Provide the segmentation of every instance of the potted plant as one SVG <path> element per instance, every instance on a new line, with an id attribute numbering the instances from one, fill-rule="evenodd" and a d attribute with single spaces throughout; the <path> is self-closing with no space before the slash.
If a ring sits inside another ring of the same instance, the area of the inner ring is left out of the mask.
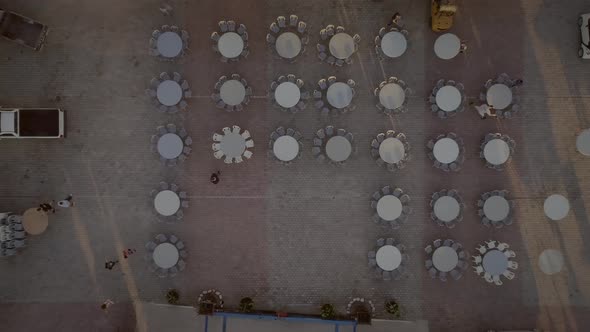
<path id="1" fill-rule="evenodd" d="M 223 309 L 223 303 L 224 305 L 223 298 L 221 292 L 217 291 L 214 289 L 208 289 L 210 290 L 203 291 L 198 298 L 197 302 L 198 310 L 198 314 L 208 315 L 213 314 L 214 311 L 218 310 Z"/>
<path id="2" fill-rule="evenodd" d="M 167 301 L 168 303 L 173 305 L 178 304 L 179 298 L 179 294 L 177 290 L 175 289 L 169 289 L 166 295 Z"/>
<path id="3" fill-rule="evenodd" d="M 394 300 L 392 300 L 387 302 L 386 302 L 385 306 L 386 310 L 389 314 L 393 315 L 394 318 L 399 319 L 402 317 L 402 312 L 401 308 L 398 303 Z"/>
<path id="4" fill-rule="evenodd" d="M 330 320 L 335 318 L 336 315 L 335 312 L 334 306 L 331 304 L 325 304 L 321 306 L 321 318 L 326 320 Z"/>
<path id="5" fill-rule="evenodd" d="M 240 300 L 239 309 L 241 312 L 245 313 L 249 313 L 253 312 L 254 308 L 254 301 L 249 297 L 245 297 Z"/>

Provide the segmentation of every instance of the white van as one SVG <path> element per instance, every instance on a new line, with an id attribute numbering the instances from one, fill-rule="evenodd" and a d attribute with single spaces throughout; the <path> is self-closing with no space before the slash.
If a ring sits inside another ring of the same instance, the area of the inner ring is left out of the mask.
<path id="1" fill-rule="evenodd" d="M 590 59 L 590 25 L 589 27 L 590 19 L 590 13 L 586 14 L 583 14 L 579 16 L 578 23 L 581 31 L 581 44 L 580 48 L 578 52 L 579 57 L 585 59 Z"/>

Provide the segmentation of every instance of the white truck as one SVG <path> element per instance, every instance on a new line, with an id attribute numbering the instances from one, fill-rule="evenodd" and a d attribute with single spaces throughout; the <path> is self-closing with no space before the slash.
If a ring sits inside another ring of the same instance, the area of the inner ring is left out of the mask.
<path id="1" fill-rule="evenodd" d="M 65 129 L 65 111 L 57 108 L 0 108 L 0 139 L 7 138 L 63 138 Z"/>

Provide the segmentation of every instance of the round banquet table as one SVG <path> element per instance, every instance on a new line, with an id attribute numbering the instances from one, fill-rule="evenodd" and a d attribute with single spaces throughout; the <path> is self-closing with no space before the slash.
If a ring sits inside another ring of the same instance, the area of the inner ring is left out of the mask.
<path id="1" fill-rule="evenodd" d="M 458 262 L 458 255 L 456 251 L 452 248 L 447 246 L 443 246 L 438 248 L 434 251 L 432 260 L 435 268 L 440 271 L 445 272 L 449 272 L 457 266 Z"/>
<path id="2" fill-rule="evenodd" d="M 171 216 L 175 214 L 179 210 L 180 206 L 180 199 L 178 195 L 174 192 L 170 190 L 163 190 L 156 195 L 154 199 L 154 207 L 158 213 L 164 216 Z"/>
<path id="3" fill-rule="evenodd" d="M 337 33 L 330 39 L 329 44 L 329 48 L 330 52 L 335 58 L 342 59 L 346 59 L 351 56 L 354 52 L 355 47 L 353 37 L 346 33 Z"/>
<path id="4" fill-rule="evenodd" d="M 169 243 L 162 243 L 157 246 L 154 250 L 153 254 L 153 258 L 156 265 L 157 265 L 161 268 L 166 269 L 170 268 L 176 265 L 178 261 L 179 257 L 179 252 L 177 248 L 173 244 Z"/>
<path id="5" fill-rule="evenodd" d="M 300 101 L 301 93 L 299 87 L 295 84 L 291 82 L 284 82 L 279 84 L 274 93 L 277 103 L 281 106 L 285 108 L 289 108 L 294 106 Z"/>
<path id="6" fill-rule="evenodd" d="M 221 54 L 227 58 L 235 58 L 239 56 L 242 52 L 244 48 L 244 42 L 239 34 L 232 32 L 227 32 L 222 34 L 218 41 L 218 49 Z"/>
<path id="7" fill-rule="evenodd" d="M 399 57 L 404 54 L 407 48 L 407 40 L 405 36 L 401 33 L 397 31 L 390 31 L 384 35 L 381 41 L 381 49 L 385 55 L 392 58 Z"/>
<path id="8" fill-rule="evenodd" d="M 376 261 L 378 266 L 382 269 L 386 271 L 392 271 L 399 267 L 402 261 L 402 257 L 401 253 L 397 247 L 390 245 L 385 245 L 378 249 L 376 253 Z"/>
<path id="9" fill-rule="evenodd" d="M 379 91 L 379 101 L 385 108 L 393 110 L 398 108 L 402 106 L 405 100 L 405 92 L 402 87 L 398 84 L 394 83 L 388 83 L 383 86 Z"/>
<path id="10" fill-rule="evenodd" d="M 275 47 L 278 54 L 282 57 L 287 59 L 291 59 L 295 57 L 300 53 L 302 46 L 301 39 L 295 33 L 291 32 L 284 32 L 278 36 L 275 43 Z"/>
<path id="11" fill-rule="evenodd" d="M 280 137 L 274 142 L 273 146 L 273 150 L 274 154 L 279 160 L 287 162 L 292 160 L 296 158 L 299 152 L 300 145 L 294 137 L 285 135 Z"/>
<path id="12" fill-rule="evenodd" d="M 385 195 L 378 200 L 376 209 L 379 216 L 383 219 L 387 221 L 392 221 L 400 217 L 402 213 L 403 207 L 401 202 L 399 198 L 393 195 Z"/>
<path id="13" fill-rule="evenodd" d="M 173 58 L 177 56 L 181 53 L 183 44 L 181 37 L 175 32 L 168 31 L 161 34 L 157 39 L 157 49 L 160 54 L 164 57 Z"/>
<path id="14" fill-rule="evenodd" d="M 460 151 L 459 146 L 456 141 L 450 138 L 442 138 L 436 142 L 433 148 L 433 154 L 438 161 L 442 163 L 447 164 L 451 163 L 457 160 Z"/>

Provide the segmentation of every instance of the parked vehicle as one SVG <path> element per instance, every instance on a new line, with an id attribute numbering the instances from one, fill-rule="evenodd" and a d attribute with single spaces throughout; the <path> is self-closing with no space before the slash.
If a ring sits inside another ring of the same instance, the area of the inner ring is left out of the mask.
<path id="1" fill-rule="evenodd" d="M 585 59 L 590 59 L 590 29 L 589 25 L 590 21 L 590 13 L 586 14 L 582 14 L 578 19 L 578 24 L 580 28 L 581 38 L 581 44 L 580 48 L 578 52 L 579 57 Z"/>
<path id="2" fill-rule="evenodd" d="M 457 10 L 457 7 L 454 0 L 431 0 L 431 27 L 433 31 L 437 32 L 446 31 L 452 27 L 453 23 L 454 16 Z"/>
<path id="3" fill-rule="evenodd" d="M 38 51 L 41 49 L 48 33 L 48 27 L 40 23 L 29 18 L 0 8 L 0 35 L 5 38 Z"/>
<path id="4" fill-rule="evenodd" d="M 65 111 L 55 108 L 32 108 L 28 109 L 8 108 L 0 108 L 0 139 L 5 138 L 63 138 L 65 126 Z"/>

